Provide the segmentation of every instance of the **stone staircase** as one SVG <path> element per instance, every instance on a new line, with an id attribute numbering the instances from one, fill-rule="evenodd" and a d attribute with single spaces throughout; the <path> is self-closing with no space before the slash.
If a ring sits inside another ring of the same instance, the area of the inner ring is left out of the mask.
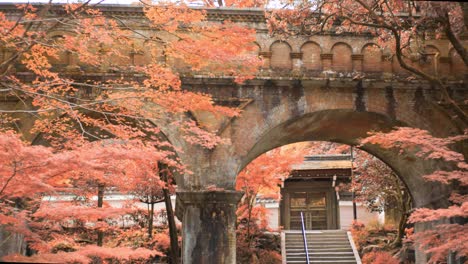
<path id="1" fill-rule="evenodd" d="M 307 242 L 309 255 L 310 264 L 361 264 L 361 262 L 350 233 L 342 230 L 322 230 L 320 231 L 306 231 Z M 284 230 L 281 234 L 281 243 L 283 264 L 306 263 L 306 254 L 305 254 L 303 238 L 301 231 L 291 230 Z"/>

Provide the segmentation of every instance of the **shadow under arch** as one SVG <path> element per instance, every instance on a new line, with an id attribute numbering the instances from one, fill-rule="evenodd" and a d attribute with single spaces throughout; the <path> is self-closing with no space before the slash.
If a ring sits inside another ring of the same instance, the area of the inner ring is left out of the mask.
<path id="1" fill-rule="evenodd" d="M 248 164 L 258 156 L 270 150 L 285 145 L 305 141 L 326 141 L 340 143 L 355 146 L 359 144 L 359 139 L 365 137 L 369 131 L 389 131 L 396 126 L 405 126 L 405 124 L 381 114 L 372 112 L 358 112 L 348 109 L 337 109 L 333 110 L 324 110 L 306 114 L 284 122 L 264 133 L 246 155 L 241 158 L 236 175 Z M 407 187 L 413 199 L 413 206 L 436 208 L 448 206 L 449 188 L 440 184 L 425 181 L 423 176 L 429 174 L 437 169 L 449 166 L 443 162 L 422 159 L 410 154 L 402 155 L 398 149 L 384 149 L 377 145 L 368 144 L 358 147 L 383 161 L 397 174 Z"/>

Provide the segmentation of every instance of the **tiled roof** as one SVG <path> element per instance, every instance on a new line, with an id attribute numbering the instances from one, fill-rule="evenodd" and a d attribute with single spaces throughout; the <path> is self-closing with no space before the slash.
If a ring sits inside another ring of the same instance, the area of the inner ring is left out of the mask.
<path id="1" fill-rule="evenodd" d="M 292 168 L 294 170 L 309 170 L 332 169 L 348 169 L 352 168 L 351 155 L 316 155 L 314 156 L 306 156 L 303 163 L 297 165 L 293 165 Z"/>

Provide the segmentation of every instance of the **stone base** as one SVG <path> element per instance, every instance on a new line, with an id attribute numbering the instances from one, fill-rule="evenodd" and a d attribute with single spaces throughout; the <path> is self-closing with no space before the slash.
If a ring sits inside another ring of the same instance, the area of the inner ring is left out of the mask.
<path id="1" fill-rule="evenodd" d="M 182 263 L 187 264 L 195 263 L 200 264 L 216 263 L 231 264 L 236 264 L 236 214 L 237 204 L 242 196 L 242 192 L 232 191 L 210 191 L 188 192 L 182 191 L 177 193 L 178 201 L 182 203 L 180 207 L 179 215 L 182 215 Z"/>

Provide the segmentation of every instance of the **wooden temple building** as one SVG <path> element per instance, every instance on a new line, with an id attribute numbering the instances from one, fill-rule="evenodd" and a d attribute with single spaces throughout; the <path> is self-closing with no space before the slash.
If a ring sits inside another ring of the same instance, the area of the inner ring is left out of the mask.
<path id="1" fill-rule="evenodd" d="M 306 230 L 325 230 L 338 229 L 342 228 L 340 224 L 340 200 L 346 200 L 351 203 L 350 193 L 340 192 L 337 186 L 341 183 L 349 183 L 352 175 L 353 165 L 351 155 L 318 155 L 314 156 L 306 156 L 302 164 L 294 166 L 290 176 L 284 180 L 281 190 L 280 213 L 280 224 L 286 230 L 301 230 L 301 221 L 300 212 L 303 212 Z M 353 219 L 352 211 L 347 210 L 347 214 L 352 213 L 346 217 Z"/>

